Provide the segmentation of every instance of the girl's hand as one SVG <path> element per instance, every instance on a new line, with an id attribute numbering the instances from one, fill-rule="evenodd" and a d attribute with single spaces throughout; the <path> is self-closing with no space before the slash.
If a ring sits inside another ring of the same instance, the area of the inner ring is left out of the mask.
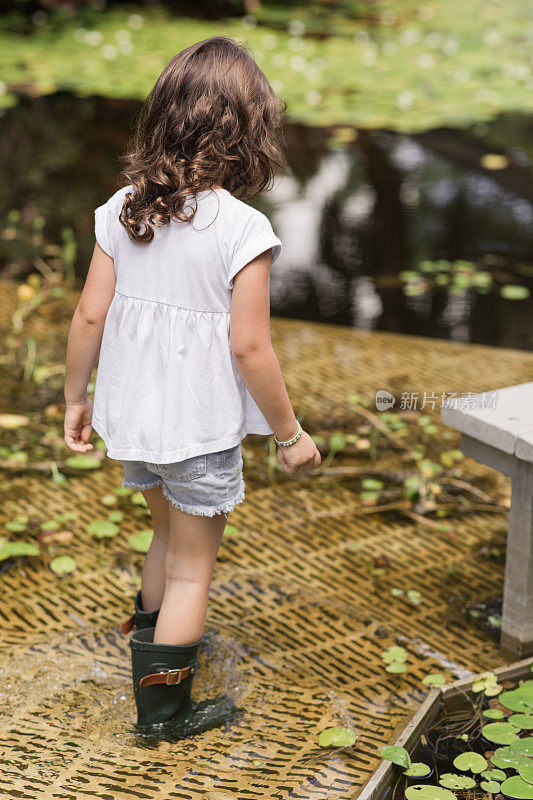
<path id="1" fill-rule="evenodd" d="M 277 459 L 287 474 L 297 474 L 302 473 L 320 465 L 321 461 L 321 456 L 311 436 L 304 431 L 295 444 L 284 447 L 277 447 Z"/>
<path id="2" fill-rule="evenodd" d="M 93 408 L 91 401 L 87 400 L 85 402 L 77 404 L 67 404 L 65 413 L 64 426 L 64 439 L 68 448 L 77 452 L 86 452 L 93 449 L 93 445 L 88 442 L 93 429 L 91 424 Z"/>

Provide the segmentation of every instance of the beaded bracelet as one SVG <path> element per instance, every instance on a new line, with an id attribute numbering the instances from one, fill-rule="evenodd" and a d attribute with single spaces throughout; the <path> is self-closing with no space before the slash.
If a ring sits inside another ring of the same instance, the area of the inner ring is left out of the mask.
<path id="1" fill-rule="evenodd" d="M 287 441 L 283 442 L 279 441 L 274 433 L 274 437 L 275 441 L 278 446 L 285 447 L 292 445 L 298 441 L 301 436 L 302 432 L 302 428 L 299 422 L 297 420 L 298 424 L 298 431 L 296 435 L 291 439 Z"/>

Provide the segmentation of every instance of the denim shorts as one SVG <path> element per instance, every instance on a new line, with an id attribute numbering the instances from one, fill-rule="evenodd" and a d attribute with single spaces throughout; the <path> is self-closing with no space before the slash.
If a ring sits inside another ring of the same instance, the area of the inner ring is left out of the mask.
<path id="1" fill-rule="evenodd" d="M 159 464 L 140 461 L 121 460 L 124 471 L 122 486 L 140 490 L 147 490 L 161 485 L 163 494 L 173 506 L 187 513 L 202 516 L 213 516 L 217 514 L 228 514 L 235 506 L 244 500 L 245 486 L 242 469 L 241 442 L 234 447 L 221 451 L 195 456 L 175 463 Z"/>

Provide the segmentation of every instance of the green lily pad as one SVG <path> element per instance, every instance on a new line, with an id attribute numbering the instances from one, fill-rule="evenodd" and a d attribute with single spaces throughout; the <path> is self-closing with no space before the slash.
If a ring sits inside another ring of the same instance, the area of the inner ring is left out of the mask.
<path id="1" fill-rule="evenodd" d="M 132 492 L 131 488 L 129 487 L 123 487 L 121 486 L 114 489 L 115 496 L 116 495 L 120 497 L 129 496 Z"/>
<path id="2" fill-rule="evenodd" d="M 13 533 L 19 533 L 25 531 L 28 523 L 28 518 L 17 517 L 13 520 L 5 524 L 6 530 Z"/>
<path id="3" fill-rule="evenodd" d="M 379 491 L 384 488 L 384 483 L 380 481 L 375 479 L 370 478 L 362 481 L 362 488 L 366 490 L 373 491 Z"/>
<path id="4" fill-rule="evenodd" d="M 356 743 L 357 739 L 355 732 L 349 728 L 341 726 L 329 728 L 319 733 L 318 742 L 321 747 L 348 747 L 352 746 Z"/>
<path id="5" fill-rule="evenodd" d="M 488 708 L 483 711 L 482 714 L 486 718 L 495 720 L 504 718 L 504 712 L 500 709 L 494 708 Z"/>
<path id="6" fill-rule="evenodd" d="M 407 671 L 407 667 L 405 663 L 399 662 L 392 662 L 385 667 L 386 671 L 390 673 L 397 674 L 404 673 Z"/>
<path id="7" fill-rule="evenodd" d="M 131 502 L 133 505 L 140 506 L 147 508 L 148 505 L 143 495 L 140 491 L 135 491 L 131 496 Z"/>
<path id="8" fill-rule="evenodd" d="M 528 730 L 533 729 L 533 714 L 513 714 L 508 718 L 508 722 L 512 724 L 516 727 L 522 730 Z"/>
<path id="9" fill-rule="evenodd" d="M 70 468 L 78 470 L 91 470 L 99 468 L 101 465 L 101 460 L 90 455 L 82 454 L 71 456 L 65 460 L 65 465 Z"/>
<path id="10" fill-rule="evenodd" d="M 533 757 L 533 736 L 527 736 L 515 741 L 509 745 L 509 749 L 514 753 L 529 757 Z"/>
<path id="11" fill-rule="evenodd" d="M 114 523 L 107 520 L 96 520 L 88 525 L 87 532 L 98 539 L 108 538 L 112 538 L 118 534 L 119 530 L 118 526 Z"/>
<path id="12" fill-rule="evenodd" d="M 497 768 L 506 769 L 512 768 L 517 769 L 519 765 L 527 760 L 527 756 L 525 756 L 513 751 L 509 745 L 505 747 L 497 748 L 491 757 L 491 761 Z"/>
<path id="13" fill-rule="evenodd" d="M 530 713 L 533 709 L 533 693 L 528 689 L 523 689 L 520 687 L 517 689 L 503 692 L 499 698 L 499 702 L 505 707 L 516 712 L 525 713 Z"/>
<path id="14" fill-rule="evenodd" d="M 51 519 L 53 520 L 48 520 L 42 523 L 40 527 L 42 531 L 54 531 L 59 529 L 60 525 L 59 521 L 56 519 Z"/>
<path id="15" fill-rule="evenodd" d="M 481 781 L 480 786 L 483 790 L 493 794 L 497 794 L 500 790 L 500 783 L 491 780 L 489 781 Z"/>
<path id="16" fill-rule="evenodd" d="M 432 768 L 428 765 L 422 762 L 413 762 L 409 768 L 404 771 L 404 775 L 407 777 L 421 778 L 426 777 L 432 772 Z"/>
<path id="17" fill-rule="evenodd" d="M 533 785 L 524 780 L 523 778 L 517 775 L 507 778 L 501 785 L 501 792 L 508 797 L 517 799 L 518 800 L 533 800 Z"/>
<path id="18" fill-rule="evenodd" d="M 420 603 L 421 599 L 421 595 L 420 591 L 416 590 L 412 589 L 414 590 L 408 590 L 407 593 L 407 597 L 410 602 L 416 605 Z"/>
<path id="19" fill-rule="evenodd" d="M 403 647 L 395 646 L 391 646 L 386 650 L 381 653 L 382 660 L 386 663 L 399 662 L 406 661 L 408 656 L 407 651 Z"/>
<path id="20" fill-rule="evenodd" d="M 489 741 L 494 743 L 503 745 L 508 744 L 518 739 L 519 729 L 508 722 L 492 722 L 483 726 L 482 731 L 483 736 Z"/>
<path id="21" fill-rule="evenodd" d="M 135 551 L 142 553 L 148 553 L 153 536 L 153 529 L 144 529 L 129 537 L 128 541 Z"/>
<path id="22" fill-rule="evenodd" d="M 77 519 L 79 516 L 78 512 L 72 511 L 67 511 L 69 512 L 64 512 L 56 515 L 54 518 L 59 524 Z"/>
<path id="23" fill-rule="evenodd" d="M 449 790 L 443 787 L 428 785 L 414 785 L 406 788 L 405 791 L 405 796 L 406 800 L 456 800 L 455 794 Z"/>
<path id="24" fill-rule="evenodd" d="M 380 751 L 381 757 L 395 764 L 403 767 L 409 769 L 411 765 L 411 761 L 410 756 L 407 750 L 400 746 L 391 745 L 387 746 L 383 746 Z"/>
<path id="25" fill-rule="evenodd" d="M 107 494 L 102 497 L 101 496 L 101 501 L 104 505 L 109 506 L 114 505 L 117 501 L 117 497 L 113 494 Z"/>
<path id="26" fill-rule="evenodd" d="M 515 300 L 519 300 L 528 299 L 530 295 L 530 291 L 527 287 L 519 285 L 503 285 L 500 290 L 500 296 L 505 299 Z"/>
<path id="27" fill-rule="evenodd" d="M 442 786 L 448 789 L 457 790 L 464 790 L 472 788 L 476 785 L 476 781 L 472 778 L 468 776 L 451 773 L 445 773 L 440 776 L 439 783 Z"/>
<path id="28" fill-rule="evenodd" d="M 69 556 L 57 556 L 51 561 L 49 566 L 52 572 L 58 575 L 63 575 L 72 573 L 78 567 L 75 559 Z"/>
<path id="29" fill-rule="evenodd" d="M 446 683 L 446 676 L 441 673 L 436 673 L 425 676 L 421 682 L 425 685 L 429 685 L 435 687 L 440 687 Z"/>
<path id="30" fill-rule="evenodd" d="M 482 772 L 481 775 L 487 779 L 491 781 L 500 782 L 506 779 L 507 775 L 503 770 L 497 769 L 490 769 Z"/>
<path id="31" fill-rule="evenodd" d="M 488 764 L 485 758 L 478 753 L 472 751 L 468 751 L 458 755 L 454 760 L 453 764 L 457 769 L 465 771 L 470 771 L 474 773 L 479 773 L 487 768 Z"/>
<path id="32" fill-rule="evenodd" d="M 240 533 L 240 529 L 236 526 L 232 525 L 226 525 L 223 533 L 223 537 L 226 538 L 232 538 L 236 536 Z"/>
<path id="33" fill-rule="evenodd" d="M 107 519 L 111 522 L 115 523 L 119 523 L 123 520 L 124 516 L 122 512 L 117 510 L 116 510 L 109 512 Z"/>
<path id="34" fill-rule="evenodd" d="M 529 763 L 524 760 L 524 762 L 518 765 L 518 770 L 520 777 L 527 782 L 533 784 L 533 763 Z"/>
<path id="35" fill-rule="evenodd" d="M 40 550 L 38 546 L 32 543 L 28 542 L 6 541 L 1 544 L 0 549 L 0 561 L 21 556 L 35 556 L 40 554 Z"/>

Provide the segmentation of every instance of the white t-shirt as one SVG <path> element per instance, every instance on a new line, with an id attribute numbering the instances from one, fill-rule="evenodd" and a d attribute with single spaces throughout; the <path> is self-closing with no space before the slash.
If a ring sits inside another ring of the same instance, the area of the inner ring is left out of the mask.
<path id="1" fill-rule="evenodd" d="M 136 460 L 165 464 L 233 447 L 248 433 L 269 435 L 273 431 L 246 387 L 233 359 L 230 341 L 230 305 L 234 275 L 259 254 L 272 247 L 272 264 L 277 260 L 282 246 L 266 216 L 222 189 L 201 191 L 197 196 L 198 209 L 192 223 L 172 221 L 161 227 L 154 227 L 154 239 L 146 246 L 131 241 L 118 218 L 125 195 L 134 188 L 126 185 L 95 211 L 95 236 L 100 247 L 113 258 L 117 280 L 116 290 L 105 321 L 94 398 L 93 427 L 105 442 L 111 459 Z"/>

